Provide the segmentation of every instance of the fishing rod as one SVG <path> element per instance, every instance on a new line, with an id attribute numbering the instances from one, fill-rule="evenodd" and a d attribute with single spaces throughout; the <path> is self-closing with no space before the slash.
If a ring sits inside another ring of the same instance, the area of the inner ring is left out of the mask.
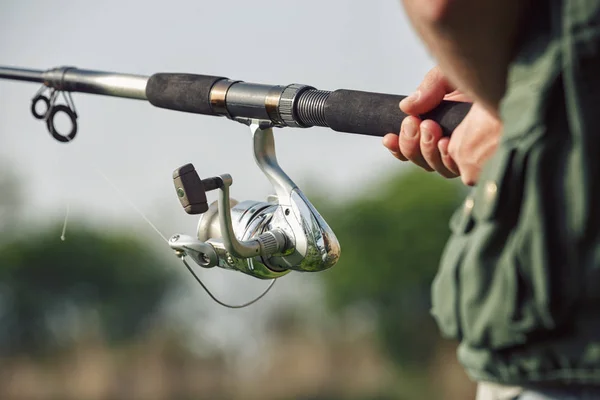
<path id="1" fill-rule="evenodd" d="M 223 116 L 236 120 L 254 119 L 271 122 L 275 127 L 286 127 L 305 128 L 316 126 L 330 128 L 336 131 L 376 136 L 383 136 L 388 133 L 397 131 L 406 115 L 400 111 L 398 105 L 404 96 L 341 89 L 333 91 L 318 90 L 311 86 L 298 84 L 283 86 L 248 83 L 223 77 L 178 73 L 159 73 L 148 76 L 78 69 L 73 67 L 61 67 L 44 71 L 0 66 L 0 78 L 41 83 L 46 87 L 59 92 L 79 92 L 149 101 L 153 106 L 178 111 L 215 116 Z M 445 135 L 449 135 L 463 119 L 471 105 L 467 103 L 444 101 L 440 106 L 422 117 L 439 122 Z M 68 109 L 60 108 L 46 117 L 50 122 L 58 112 L 66 112 L 74 122 L 76 117 Z M 38 94 L 32 104 L 36 106 L 42 101 L 49 108 L 50 98 Z M 34 113 L 39 119 L 44 114 Z M 75 122 L 72 132 L 76 132 Z"/>
<path id="2" fill-rule="evenodd" d="M 219 267 L 244 273 L 259 279 L 276 279 L 292 271 L 309 272 L 323 271 L 335 265 L 340 256 L 341 247 L 333 231 L 300 189 L 278 164 L 272 128 L 295 128 L 326 127 L 339 132 L 377 136 L 397 131 L 406 115 L 399 110 L 399 103 L 405 96 L 342 89 L 334 91 L 319 90 L 311 86 L 299 84 L 283 85 L 269 85 L 252 83 L 221 77 L 181 73 L 159 73 L 149 76 L 87 70 L 66 66 L 45 70 L 37 70 L 0 66 L 0 78 L 43 84 L 32 99 L 31 110 L 34 117 L 45 121 L 52 136 L 60 142 L 71 142 L 77 134 L 77 114 L 71 93 L 78 92 L 148 101 L 156 107 L 184 112 L 225 117 L 249 126 L 252 136 L 254 158 L 258 166 L 269 180 L 275 192 L 265 201 L 237 201 L 229 197 L 229 189 L 234 181 L 228 173 L 202 180 L 191 163 L 174 170 L 173 177 L 176 194 L 186 213 L 200 216 L 196 236 L 174 235 L 167 242 L 198 280 L 186 260 L 186 256 L 203 268 Z M 449 135 L 463 119 L 471 107 L 470 103 L 444 101 L 439 107 L 421 117 L 439 122 L 444 135 Z M 58 131 L 54 122 L 56 115 L 63 112 L 71 119 L 71 130 L 65 134 Z M 208 205 L 206 192 L 218 190 L 218 201 Z M 57 104 L 60 93 L 65 100 L 65 104 Z"/>

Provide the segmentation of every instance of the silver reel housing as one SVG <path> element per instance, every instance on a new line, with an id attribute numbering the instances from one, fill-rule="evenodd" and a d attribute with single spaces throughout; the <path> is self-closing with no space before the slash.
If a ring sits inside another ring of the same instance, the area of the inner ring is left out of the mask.
<path id="1" fill-rule="evenodd" d="M 251 120 L 246 122 L 250 125 L 253 141 L 253 149 L 256 163 L 271 183 L 275 193 L 266 202 L 252 201 L 237 202 L 229 197 L 229 189 L 233 182 L 232 178 L 227 174 L 201 181 L 207 189 L 201 189 L 195 184 L 187 184 L 181 179 L 175 179 L 176 190 L 185 209 L 191 214 L 201 213 L 196 237 L 175 234 L 168 242 L 179 257 L 189 256 L 198 265 L 205 268 L 220 267 L 226 269 L 239 271 L 260 279 L 272 279 L 281 277 L 292 271 L 317 272 L 330 268 L 339 260 L 341 248 L 335 234 L 304 194 L 279 165 L 276 156 L 272 126 L 270 122 Z M 192 213 L 189 201 L 191 197 L 203 197 L 205 190 L 218 190 L 218 200 L 209 207 L 197 207 Z M 187 178 L 192 174 L 193 182 L 201 182 L 192 166 L 186 170 Z"/>

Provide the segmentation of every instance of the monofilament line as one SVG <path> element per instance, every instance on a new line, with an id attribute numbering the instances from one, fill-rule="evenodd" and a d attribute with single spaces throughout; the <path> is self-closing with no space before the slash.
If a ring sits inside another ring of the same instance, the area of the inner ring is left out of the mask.
<path id="1" fill-rule="evenodd" d="M 273 279 L 264 292 L 254 299 L 246 303 L 239 305 L 230 305 L 219 300 L 208 288 L 196 274 L 189 264 L 186 262 L 185 258 L 182 258 L 183 263 L 191 274 L 213 301 L 224 307 L 231 309 L 240 309 L 248 307 L 254 304 L 263 298 L 273 287 L 277 279 Z M 149 219 L 108 177 L 100 169 L 96 167 L 95 170 L 117 193 L 121 198 L 129 204 L 131 208 L 137 212 L 148 224 L 167 244 L 169 243 L 167 239 L 162 233 Z"/>
<path id="2" fill-rule="evenodd" d="M 254 299 L 246 303 L 239 305 L 230 305 L 219 300 L 212 293 L 205 285 L 202 281 L 196 274 L 192 268 L 187 262 L 183 256 L 181 259 L 183 263 L 195 279 L 201 286 L 210 297 L 214 301 L 220 305 L 227 308 L 232 309 L 239 309 L 246 308 L 254 304 L 263 298 L 273 287 L 277 279 L 273 279 L 268 286 L 264 292 Z"/>
<path id="3" fill-rule="evenodd" d="M 130 205 L 130 206 L 168 245 L 169 243 L 168 239 L 162 233 L 150 220 L 130 199 L 117 185 L 113 183 L 111 179 L 107 175 L 103 173 L 101 169 L 91 164 L 90 165 L 113 189 L 121 198 L 123 200 Z M 265 291 L 256 298 L 246 303 L 239 305 L 230 305 L 223 302 L 216 298 L 197 275 L 191 267 L 186 261 L 183 256 L 181 259 L 188 270 L 213 301 L 224 307 L 232 309 L 242 309 L 254 304 L 263 298 L 273 287 L 277 279 L 273 279 L 268 286 Z M 69 215 L 69 204 L 67 204 L 67 209 L 61 237 L 61 240 L 65 241 L 66 228 Z M 68 142 L 72 142 L 70 138 Z"/>
<path id="4" fill-rule="evenodd" d="M 168 240 L 162 233 L 150 220 L 122 191 L 100 170 L 97 168 L 95 168 L 97 173 L 115 190 L 120 197 L 130 205 L 133 210 L 137 212 L 160 237 L 168 244 Z"/>
<path id="5" fill-rule="evenodd" d="M 61 237 L 60 236 L 61 241 L 65 241 L 66 239 L 66 235 L 65 237 L 67 226 L 70 210 L 70 204 L 71 203 L 67 202 L 66 209 L 65 217 L 64 221 L 63 226 Z"/>
<path id="6" fill-rule="evenodd" d="M 91 163 L 88 164 L 115 190 L 115 192 L 119 195 L 123 201 L 127 202 L 134 211 L 139 214 L 142 219 L 147 222 L 150 227 L 168 244 L 168 239 L 162 233 L 150 220 L 115 184 L 104 174 L 100 168 Z M 65 218 L 65 223 L 63 228 L 63 232 L 60 239 L 64 241 L 66 227 L 66 222 L 69 214 L 69 210 L 67 207 L 67 214 Z M 68 142 L 71 143 L 73 139 L 67 137 Z M 74 102 L 73 105 L 74 108 Z"/>

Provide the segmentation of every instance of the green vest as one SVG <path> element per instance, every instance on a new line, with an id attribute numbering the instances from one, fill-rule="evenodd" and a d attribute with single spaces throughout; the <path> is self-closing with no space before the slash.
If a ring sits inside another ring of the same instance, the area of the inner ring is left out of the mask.
<path id="1" fill-rule="evenodd" d="M 485 166 L 478 184 L 451 221 L 452 235 L 445 250 L 432 290 L 432 313 L 444 335 L 459 340 L 458 358 L 473 379 L 507 384 L 564 383 L 600 384 L 600 0 L 548 0 L 536 2 L 528 18 L 519 50 L 510 68 L 507 92 L 501 106 L 504 131 L 499 149 Z"/>

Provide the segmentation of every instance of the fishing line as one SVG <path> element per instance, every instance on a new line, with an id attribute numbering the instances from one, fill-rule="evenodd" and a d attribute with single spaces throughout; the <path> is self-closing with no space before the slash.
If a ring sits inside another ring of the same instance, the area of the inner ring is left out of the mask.
<path id="1" fill-rule="evenodd" d="M 252 301 L 239 305 L 230 305 L 222 302 L 215 297 L 196 274 L 191 267 L 187 262 L 183 256 L 181 259 L 183 263 L 195 279 L 203 288 L 207 293 L 214 301 L 220 305 L 230 309 L 238 309 L 245 308 L 249 306 L 254 304 L 260 300 L 271 290 L 275 283 L 276 279 L 271 280 L 270 284 L 264 292 Z"/>
<path id="2" fill-rule="evenodd" d="M 62 233 L 60 238 L 63 243 L 66 239 L 66 235 L 65 237 L 66 232 L 69 215 L 70 208 L 70 204 L 71 203 L 67 202 L 66 209 L 65 217 L 63 225 Z"/>
<path id="3" fill-rule="evenodd" d="M 265 291 L 254 299 L 246 303 L 239 305 L 230 305 L 219 300 L 208 288 L 197 275 L 186 261 L 184 257 L 180 257 L 183 263 L 191 274 L 213 301 L 224 307 L 232 309 L 242 309 L 254 304 L 260 300 L 271 290 L 275 283 L 276 279 L 273 279 Z M 124 200 L 136 211 L 163 240 L 168 244 L 168 240 L 161 232 L 139 208 L 115 185 L 100 169 L 96 167 L 96 172 L 102 176 L 120 196 Z"/>
<path id="4" fill-rule="evenodd" d="M 113 188 L 122 199 L 129 204 L 131 208 L 139 214 L 139 215 L 168 245 L 168 239 L 162 233 L 138 207 L 117 187 L 98 167 L 95 167 L 96 172 Z"/>
<path id="5" fill-rule="evenodd" d="M 103 178 L 113 189 L 119 196 L 124 201 L 158 234 L 160 238 L 168 244 L 169 242 L 165 235 L 157 227 L 141 210 L 101 169 L 86 159 L 88 166 Z M 240 309 L 248 307 L 256 303 L 270 292 L 275 283 L 276 279 L 273 279 L 265 290 L 257 297 L 249 302 L 238 305 L 231 305 L 219 300 L 208 288 L 185 260 L 185 257 L 180 257 L 183 263 L 194 278 L 213 301 L 222 306 L 231 309 Z M 67 205 L 63 227 L 60 239 L 64 242 L 66 239 L 66 232 L 70 211 L 70 202 Z M 69 101 L 65 96 L 68 106 L 72 108 L 75 113 L 74 102 L 69 92 Z M 69 137 L 65 137 L 69 143 L 73 140 Z M 80 160 L 81 164 L 85 164 L 84 160 Z M 51 107 L 54 105 L 54 101 L 51 102 Z M 52 96 L 55 101 L 56 96 Z"/>
<path id="6" fill-rule="evenodd" d="M 89 164 L 88 167 L 93 170 L 105 180 L 121 198 L 124 201 L 153 229 L 160 237 L 164 241 L 168 244 L 168 240 L 166 237 L 156 226 L 130 199 L 97 165 L 93 164 L 88 160 Z M 67 208 L 61 237 L 61 241 L 65 241 L 65 236 L 69 213 L 69 204 L 67 204 Z M 63 96 L 69 107 L 75 112 L 75 105 L 70 93 L 69 92 L 68 97 L 62 92 Z M 73 139 L 69 137 L 64 137 L 70 144 Z M 51 107 L 54 107 L 54 101 L 51 101 Z M 83 160 L 78 160 L 83 164 L 85 164 Z M 58 95 L 52 96 L 55 100 Z"/>

